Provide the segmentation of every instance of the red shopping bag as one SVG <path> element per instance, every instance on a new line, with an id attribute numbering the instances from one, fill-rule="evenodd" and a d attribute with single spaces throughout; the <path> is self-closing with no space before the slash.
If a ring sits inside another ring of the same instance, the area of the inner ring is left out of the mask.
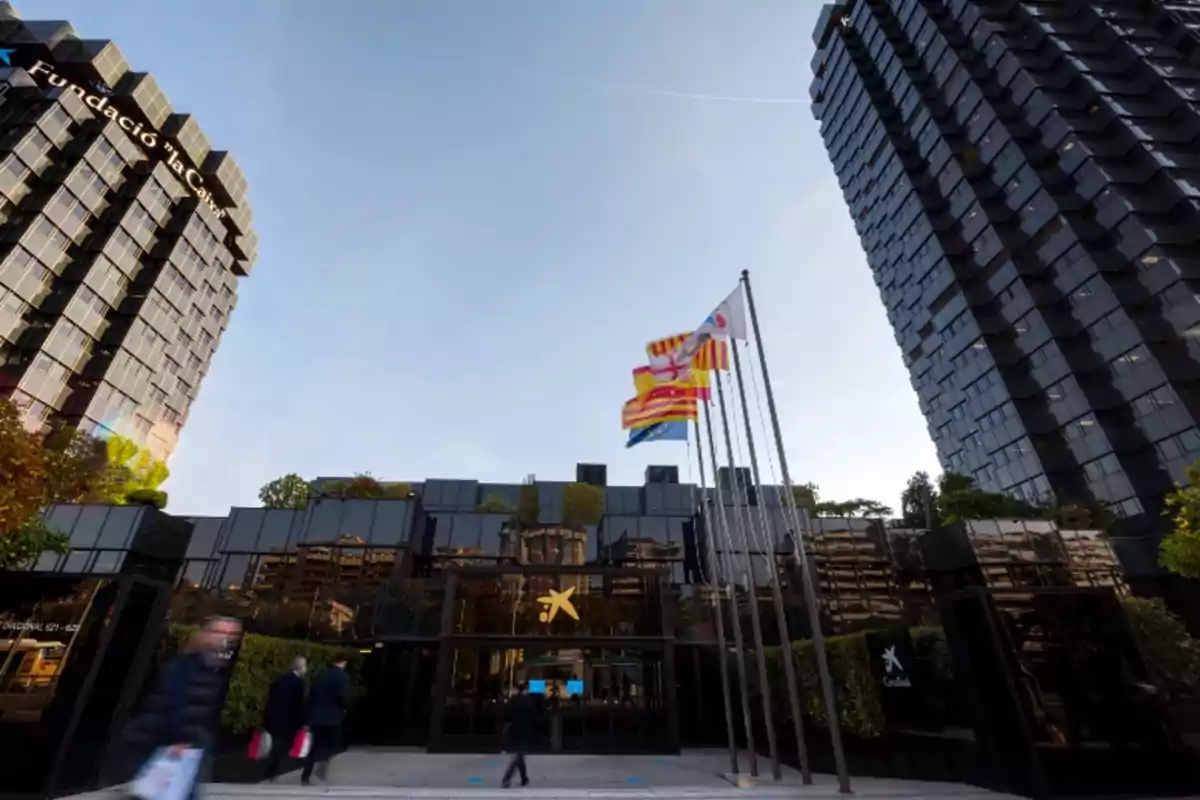
<path id="1" fill-rule="evenodd" d="M 254 733 L 250 742 L 248 752 L 248 759 L 255 761 L 265 759 L 269 754 L 272 747 L 272 742 L 270 734 L 262 729 L 257 729 Z"/>
<path id="2" fill-rule="evenodd" d="M 293 741 L 289 754 L 291 758 L 300 759 L 306 758 L 310 751 L 312 743 L 312 737 L 310 732 L 306 729 L 301 729 L 296 735 Z"/>

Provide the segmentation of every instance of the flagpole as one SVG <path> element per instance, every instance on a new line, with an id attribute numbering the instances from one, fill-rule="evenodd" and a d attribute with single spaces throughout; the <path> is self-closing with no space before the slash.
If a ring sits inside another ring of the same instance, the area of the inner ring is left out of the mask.
<path id="1" fill-rule="evenodd" d="M 769 754 L 773 763 L 772 772 L 774 780 L 782 780 L 782 773 L 778 752 L 776 732 L 774 728 L 769 682 L 766 665 L 756 583 L 754 576 L 749 534 L 750 514 L 748 498 L 744 498 L 744 488 L 738 480 L 723 388 L 723 380 L 719 370 L 714 370 L 721 420 L 727 452 L 728 467 L 732 483 L 735 525 L 739 535 L 742 554 L 742 565 L 746 578 L 747 592 L 751 610 L 751 624 L 753 641 L 756 652 L 762 706 L 767 735 Z"/>
<path id="2" fill-rule="evenodd" d="M 828 664 L 824 635 L 821 627 L 817 596 L 804 542 L 808 535 L 808 515 L 802 510 L 797 514 L 781 431 L 749 276 L 749 270 L 742 270 L 741 277 L 762 371 L 762 375 L 785 491 L 785 497 L 793 513 L 798 517 L 799 527 L 793 540 L 798 540 L 796 549 L 801 571 L 805 598 L 819 674 L 838 778 L 840 792 L 848 794 L 851 790 L 840 729 L 840 723 Z"/>
<path id="3" fill-rule="evenodd" d="M 723 562 L 729 565 L 727 573 L 730 590 L 730 598 L 741 703 L 750 765 L 751 777 L 758 777 L 758 768 L 749 698 L 749 688 L 745 665 L 744 643 L 731 562 L 720 558 L 719 553 L 715 553 L 719 571 Z M 714 473 L 715 504 L 717 509 L 718 523 L 731 552 L 733 549 L 718 475 L 718 465 L 709 404 L 704 402 L 706 428 L 710 457 Z"/>
<path id="4" fill-rule="evenodd" d="M 711 559 L 706 566 L 715 580 L 713 584 L 713 596 L 720 676 L 725 715 L 731 772 L 734 776 L 739 773 L 736 738 L 728 670 L 728 652 L 725 635 L 723 616 L 720 600 L 720 571 L 715 569 L 716 547 L 707 507 L 707 492 L 703 453 L 698 418 L 692 423 L 697 441 L 697 456 L 699 463 L 701 525 L 704 527 L 704 537 L 699 547 L 703 548 L 707 544 Z"/>
<path id="5" fill-rule="evenodd" d="M 803 728 L 803 721 L 785 609 L 782 597 L 779 572 L 776 562 L 777 545 L 774 526 L 768 524 L 764 503 L 765 499 L 744 386 L 737 343 L 731 340 L 730 348 L 733 352 L 734 373 L 746 431 L 749 458 L 758 501 L 760 528 L 768 548 L 768 560 L 772 590 L 772 596 L 785 678 L 803 783 L 807 785 L 812 783 L 812 775 Z"/>

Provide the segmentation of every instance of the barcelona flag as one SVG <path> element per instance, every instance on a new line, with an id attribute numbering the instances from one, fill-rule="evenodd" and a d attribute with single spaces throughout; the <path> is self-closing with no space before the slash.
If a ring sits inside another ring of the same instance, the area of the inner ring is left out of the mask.
<path id="1" fill-rule="evenodd" d="M 697 371 L 704 372 L 716 369 L 729 371 L 728 342 L 710 337 L 700 348 L 690 363 Z M 692 333 L 678 334 L 650 342 L 646 346 L 647 354 L 652 361 L 668 357 L 679 352 Z"/>

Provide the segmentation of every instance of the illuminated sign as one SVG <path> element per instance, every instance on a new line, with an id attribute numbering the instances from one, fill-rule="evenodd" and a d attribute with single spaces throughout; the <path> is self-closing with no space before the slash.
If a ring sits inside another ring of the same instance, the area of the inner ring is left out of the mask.
<path id="1" fill-rule="evenodd" d="M 129 116 L 113 104 L 108 87 L 101 84 L 94 84 L 91 91 L 58 74 L 50 65 L 40 59 L 26 69 L 32 77 L 52 87 L 68 89 L 73 92 L 93 111 L 113 121 L 133 139 L 139 143 L 148 155 L 161 159 L 190 191 L 203 202 L 221 219 L 225 213 L 204 183 L 199 171 L 188 161 L 186 155 L 138 116 Z"/>
<path id="2" fill-rule="evenodd" d="M 570 599 L 576 588 L 572 586 L 563 591 L 550 590 L 550 594 L 537 599 L 544 607 L 538 618 L 543 622 L 548 623 L 552 621 L 560 610 L 573 619 L 579 621 L 579 616 Z"/>

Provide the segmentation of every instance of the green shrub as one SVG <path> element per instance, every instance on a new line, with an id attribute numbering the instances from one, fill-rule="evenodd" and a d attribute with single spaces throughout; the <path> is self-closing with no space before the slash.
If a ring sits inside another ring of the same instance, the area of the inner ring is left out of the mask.
<path id="1" fill-rule="evenodd" d="M 1182 621 L 1168 610 L 1162 600 L 1133 597 L 1124 597 L 1122 603 L 1134 640 L 1143 657 L 1152 682 L 1163 694 L 1163 699 L 1168 705 L 1184 698 L 1195 698 L 1200 692 L 1200 643 L 1191 637 Z"/>
<path id="2" fill-rule="evenodd" d="M 826 638 L 826 648 L 841 729 L 846 734 L 863 738 L 877 738 L 885 731 L 884 713 L 871 671 L 869 650 L 864 632 Z M 828 725 L 824 707 L 815 650 L 810 639 L 792 642 L 792 654 L 804 707 L 802 713 L 822 728 Z M 784 681 L 779 647 L 766 648 L 769 679 L 771 683 L 773 696 L 786 697 L 786 687 Z M 784 719 L 790 718 L 790 708 L 784 703 Z"/>
<path id="3" fill-rule="evenodd" d="M 226 701 L 222 714 L 222 727 L 235 734 L 247 733 L 262 723 L 270 683 L 289 670 L 295 656 L 303 656 L 307 659 L 309 677 L 325 668 L 338 656 L 346 658 L 351 675 L 360 660 L 359 653 L 344 648 L 305 641 L 292 640 L 255 634 L 246 634 L 243 639 L 236 664 L 230 680 Z M 170 658 L 180 650 L 195 629 L 191 626 L 171 625 L 163 645 L 163 658 Z"/>
<path id="4" fill-rule="evenodd" d="M 886 732 L 886 722 L 878 683 L 871 670 L 870 653 L 866 638 L 869 631 L 826 637 L 826 646 L 841 730 L 848 735 L 864 738 L 879 738 Z M 811 640 L 792 641 L 793 658 L 804 706 L 802 713 L 821 728 L 828 727 L 815 652 Z M 953 682 L 952 658 L 942 629 L 937 627 L 920 627 L 909 630 L 917 662 L 927 663 L 930 677 L 944 685 Z M 766 651 L 772 696 L 782 698 L 787 697 L 779 647 L 768 647 Z M 785 720 L 790 719 L 790 704 L 778 705 L 785 715 Z"/>
<path id="5" fill-rule="evenodd" d="M 952 656 L 942 628 L 933 626 L 910 628 L 910 635 L 913 645 L 915 658 L 919 662 L 923 662 L 928 665 L 930 676 L 938 681 L 953 681 L 953 667 Z"/>

